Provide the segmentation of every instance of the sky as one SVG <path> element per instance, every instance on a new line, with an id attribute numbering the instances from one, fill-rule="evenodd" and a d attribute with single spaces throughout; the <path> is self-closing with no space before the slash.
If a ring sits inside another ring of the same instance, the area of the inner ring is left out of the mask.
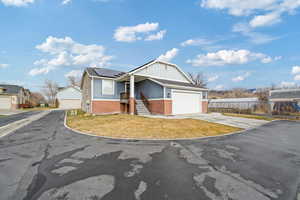
<path id="1" fill-rule="evenodd" d="M 20 84 L 34 91 L 39 91 L 46 79 L 55 81 L 61 86 L 67 85 L 67 76 L 81 76 L 84 67 L 103 67 L 123 71 L 128 71 L 153 59 L 158 59 L 176 64 L 186 72 L 196 73 L 200 72 L 205 75 L 210 89 L 252 88 L 265 87 L 275 85 L 285 87 L 292 87 L 300 84 L 300 0 L 190 0 L 186 1 L 156 0 L 146 1 L 142 0 L 0 0 L 0 83 Z"/>

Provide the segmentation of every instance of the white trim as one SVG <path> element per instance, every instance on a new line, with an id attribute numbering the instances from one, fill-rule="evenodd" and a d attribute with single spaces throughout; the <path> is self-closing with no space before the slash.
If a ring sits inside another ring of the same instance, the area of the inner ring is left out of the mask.
<path id="1" fill-rule="evenodd" d="M 135 98 L 135 77 L 136 76 L 132 75 L 130 77 L 130 98 Z"/>
<path id="2" fill-rule="evenodd" d="M 191 87 L 185 86 L 181 86 L 168 84 L 164 84 L 156 80 L 150 78 L 148 79 L 162 86 L 170 88 L 186 89 L 191 90 L 204 91 L 208 91 L 208 89 L 204 88 Z"/>
<path id="3" fill-rule="evenodd" d="M 116 78 L 112 78 L 99 76 L 90 76 L 93 78 L 103 80 L 103 79 L 110 80 L 116 80 Z"/>
<path id="4" fill-rule="evenodd" d="M 94 100 L 94 79 L 92 76 L 91 83 L 91 100 L 89 108 L 90 106 L 90 113 L 94 112 L 93 111 L 93 105 L 92 101 Z"/>
<path id="5" fill-rule="evenodd" d="M 166 87 L 163 87 L 163 98 L 167 97 L 166 96 Z"/>
<path id="6" fill-rule="evenodd" d="M 193 87 L 183 86 L 171 85 L 167 84 L 164 86 L 171 88 L 181 89 L 186 90 L 193 91 L 191 90 L 202 91 L 208 91 L 208 89 L 202 88 L 197 88 Z"/>
<path id="7" fill-rule="evenodd" d="M 149 101 L 164 100 L 172 100 L 172 98 L 148 98 Z M 143 101 L 141 100 L 135 100 L 138 101 Z"/>
<path id="8" fill-rule="evenodd" d="M 182 83 L 187 83 L 189 82 L 179 80 L 177 79 L 172 79 L 164 78 L 156 76 L 146 75 L 135 74 L 135 76 L 139 76 L 144 77 L 150 79 L 150 78 L 159 79 L 165 80 L 174 81 Z"/>
<path id="9" fill-rule="evenodd" d="M 202 94 L 202 92 L 193 91 L 187 90 L 181 90 L 175 89 L 171 89 L 172 94 L 173 92 L 177 93 L 175 92 L 184 93 L 189 93 Z"/>

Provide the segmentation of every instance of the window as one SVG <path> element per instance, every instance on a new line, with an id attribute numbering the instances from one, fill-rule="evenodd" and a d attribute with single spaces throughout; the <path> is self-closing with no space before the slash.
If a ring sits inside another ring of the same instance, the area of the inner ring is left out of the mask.
<path id="1" fill-rule="evenodd" d="M 207 92 L 202 92 L 202 97 L 203 99 L 207 99 L 208 97 L 206 96 L 208 96 Z"/>
<path id="2" fill-rule="evenodd" d="M 105 95 L 114 95 L 114 81 L 112 80 L 102 80 L 102 94 Z"/>

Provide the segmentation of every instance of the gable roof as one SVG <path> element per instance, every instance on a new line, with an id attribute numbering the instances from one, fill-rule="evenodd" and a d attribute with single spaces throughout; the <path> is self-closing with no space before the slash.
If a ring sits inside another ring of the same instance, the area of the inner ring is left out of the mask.
<path id="1" fill-rule="evenodd" d="M 194 83 L 192 79 L 183 71 L 182 71 L 180 67 L 179 67 L 175 64 L 169 63 L 164 61 L 158 60 L 151 60 L 151 61 L 145 64 L 134 69 L 129 72 L 128 73 L 128 74 L 132 74 L 143 69 L 144 68 L 148 67 L 150 65 L 157 63 L 161 63 L 163 64 L 172 66 L 176 68 L 190 83 Z"/>
<path id="2" fill-rule="evenodd" d="M 1 88 L 5 89 L 4 94 L 18 94 L 20 91 L 21 89 L 22 91 L 23 87 L 15 85 L 1 84 L 0 83 L 0 88 Z"/>
<path id="3" fill-rule="evenodd" d="M 180 82 L 176 81 L 167 80 L 163 79 L 151 78 L 149 79 L 163 86 L 168 86 L 172 87 L 173 86 L 177 87 L 175 86 L 186 87 L 193 88 L 197 89 L 206 90 L 206 88 L 200 87 L 195 85 L 191 83 Z"/>
<path id="4" fill-rule="evenodd" d="M 121 76 L 122 75 L 126 73 L 124 72 L 103 68 L 87 68 L 86 70 L 87 72 L 90 76 L 99 77 L 116 78 Z"/>
<path id="5" fill-rule="evenodd" d="M 270 99 L 290 99 L 294 98 L 296 99 L 300 99 L 300 89 L 289 89 L 287 90 L 271 90 L 270 93 Z"/>
<path id="6" fill-rule="evenodd" d="M 115 78 L 121 78 L 127 75 L 129 75 L 133 74 L 142 69 L 156 63 L 161 63 L 163 64 L 172 66 L 176 68 L 190 83 L 183 83 L 184 84 L 188 84 L 191 86 L 195 87 L 193 80 L 184 72 L 175 64 L 169 63 L 164 61 L 156 60 L 151 60 L 151 61 L 136 68 L 128 72 L 124 72 L 110 69 L 104 68 L 90 68 L 92 67 L 86 68 L 86 69 L 83 75 L 86 73 L 91 77 L 99 77 L 99 78 L 103 77 L 116 79 Z M 176 81 L 173 81 L 174 85 Z M 178 81 L 178 83 L 182 83 L 181 82 Z M 164 79 L 159 79 L 162 80 Z"/>

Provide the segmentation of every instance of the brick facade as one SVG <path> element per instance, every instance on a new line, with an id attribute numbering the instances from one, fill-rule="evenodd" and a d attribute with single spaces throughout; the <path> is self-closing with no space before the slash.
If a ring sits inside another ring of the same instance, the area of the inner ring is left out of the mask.
<path id="1" fill-rule="evenodd" d="M 154 114 L 171 115 L 172 113 L 172 100 L 150 100 L 149 103 L 149 109 L 150 113 Z"/>
<path id="2" fill-rule="evenodd" d="M 121 113 L 122 111 L 121 105 L 120 101 L 93 101 L 92 104 L 92 113 L 97 114 L 104 114 L 117 113 Z"/>
<path id="3" fill-rule="evenodd" d="M 202 106 L 202 113 L 208 113 L 208 101 L 203 101 L 201 102 Z"/>

